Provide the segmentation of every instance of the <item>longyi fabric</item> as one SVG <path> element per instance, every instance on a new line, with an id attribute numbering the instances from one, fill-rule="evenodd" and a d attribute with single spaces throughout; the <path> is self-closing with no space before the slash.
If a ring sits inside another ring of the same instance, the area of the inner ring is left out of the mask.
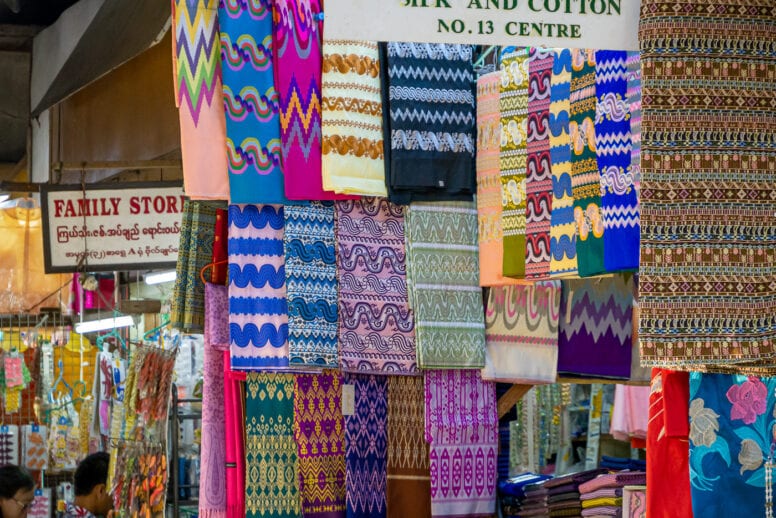
<path id="1" fill-rule="evenodd" d="M 229 352 L 224 350 L 223 355 L 224 374 L 225 434 L 225 444 L 226 448 L 224 458 L 226 470 L 225 484 L 226 490 L 227 518 L 242 518 L 246 516 L 245 510 L 246 496 L 245 486 L 246 476 L 246 456 L 244 432 L 245 428 L 245 407 L 244 374 L 231 371 L 229 364 Z"/>
<path id="2" fill-rule="evenodd" d="M 230 339 L 229 333 L 228 290 L 226 286 L 219 285 L 211 283 L 205 283 L 205 313 L 204 336 L 205 342 L 210 344 L 213 348 L 221 351 L 229 349 Z"/>
<path id="3" fill-rule="evenodd" d="M 220 2 L 219 9 L 222 72 L 223 76 L 223 104 L 226 117 L 226 139 L 231 203 L 276 204 L 285 203 L 283 169 L 282 171 L 278 94 L 275 88 L 273 63 L 272 2 L 268 0 L 227 0 Z"/>
<path id="4" fill-rule="evenodd" d="M 224 378 L 224 353 L 205 340 L 204 348 L 201 435 L 199 501 L 199 514 L 204 518 L 226 518 L 227 514 L 226 466 L 225 460 L 226 452 L 226 424 Z"/>
<path id="5" fill-rule="evenodd" d="M 359 200 L 336 202 L 337 271 L 339 287 L 339 352 L 342 370 L 377 373 L 406 374 L 417 372 L 414 314 L 410 309 L 407 288 L 407 268 L 405 248 L 405 208 L 380 198 L 364 198 Z"/>
<path id="6" fill-rule="evenodd" d="M 230 224 L 229 241 L 229 311 L 231 366 L 236 370 L 255 370 L 288 367 L 288 313 L 286 293 L 283 237 L 284 215 L 282 206 L 262 205 L 231 205 L 229 213 Z"/>
<path id="7" fill-rule="evenodd" d="M 386 196 L 385 172 L 383 142 L 383 111 L 381 94 L 379 53 L 377 42 L 360 41 L 328 40 L 323 43 L 322 87 L 322 184 L 324 189 L 338 193 L 378 196 Z"/>

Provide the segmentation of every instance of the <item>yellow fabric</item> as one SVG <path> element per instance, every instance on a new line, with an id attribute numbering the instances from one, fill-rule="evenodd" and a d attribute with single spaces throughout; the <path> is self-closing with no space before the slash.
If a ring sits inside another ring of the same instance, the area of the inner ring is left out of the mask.
<path id="1" fill-rule="evenodd" d="M 582 505 L 583 509 L 595 507 L 610 506 L 622 506 L 622 497 L 604 497 L 602 498 L 598 498 L 587 500 L 582 501 Z"/>

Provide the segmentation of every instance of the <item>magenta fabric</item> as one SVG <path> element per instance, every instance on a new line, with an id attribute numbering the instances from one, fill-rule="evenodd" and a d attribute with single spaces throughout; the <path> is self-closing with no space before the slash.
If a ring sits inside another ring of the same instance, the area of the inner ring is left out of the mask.
<path id="1" fill-rule="evenodd" d="M 210 283 L 205 283 L 205 313 L 204 336 L 205 344 L 209 344 L 213 348 L 220 351 L 229 350 L 230 341 L 229 326 L 228 286 Z"/>
<path id="2" fill-rule="evenodd" d="M 498 421 L 495 384 L 482 381 L 478 370 L 428 370 L 425 377 L 426 419 L 426 439 L 430 443 L 431 503 L 433 516 L 473 516 L 490 515 L 495 512 L 498 438 Z"/>
<path id="3" fill-rule="evenodd" d="M 230 371 L 230 351 L 223 351 L 224 374 L 225 427 L 226 505 L 226 518 L 245 518 L 245 476 L 244 409 L 245 401 L 242 386 L 242 381 L 246 376 L 242 373 Z"/>

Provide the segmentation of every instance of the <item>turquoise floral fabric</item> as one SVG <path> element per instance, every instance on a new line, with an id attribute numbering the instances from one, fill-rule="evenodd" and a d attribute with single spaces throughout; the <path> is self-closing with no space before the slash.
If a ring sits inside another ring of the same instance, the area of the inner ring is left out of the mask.
<path id="1" fill-rule="evenodd" d="M 762 516 L 765 503 L 765 466 L 774 444 L 776 429 L 776 378 L 761 378 L 738 375 L 725 375 L 690 373 L 690 471 L 693 514 L 706 518 L 740 516 Z"/>

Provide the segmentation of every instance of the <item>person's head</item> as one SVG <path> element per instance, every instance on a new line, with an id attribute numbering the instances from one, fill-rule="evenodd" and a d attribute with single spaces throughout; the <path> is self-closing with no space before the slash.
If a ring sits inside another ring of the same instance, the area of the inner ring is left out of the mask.
<path id="1" fill-rule="evenodd" d="M 99 452 L 88 456 L 78 465 L 74 477 L 74 483 L 75 503 L 96 515 L 106 515 L 113 507 L 113 501 L 106 486 L 109 466 L 109 455 L 103 452 Z"/>
<path id="2" fill-rule="evenodd" d="M 34 499 L 34 492 L 35 486 L 34 481 L 28 472 L 18 466 L 10 465 L 0 467 L 0 518 L 25 518 L 31 506 Z"/>

